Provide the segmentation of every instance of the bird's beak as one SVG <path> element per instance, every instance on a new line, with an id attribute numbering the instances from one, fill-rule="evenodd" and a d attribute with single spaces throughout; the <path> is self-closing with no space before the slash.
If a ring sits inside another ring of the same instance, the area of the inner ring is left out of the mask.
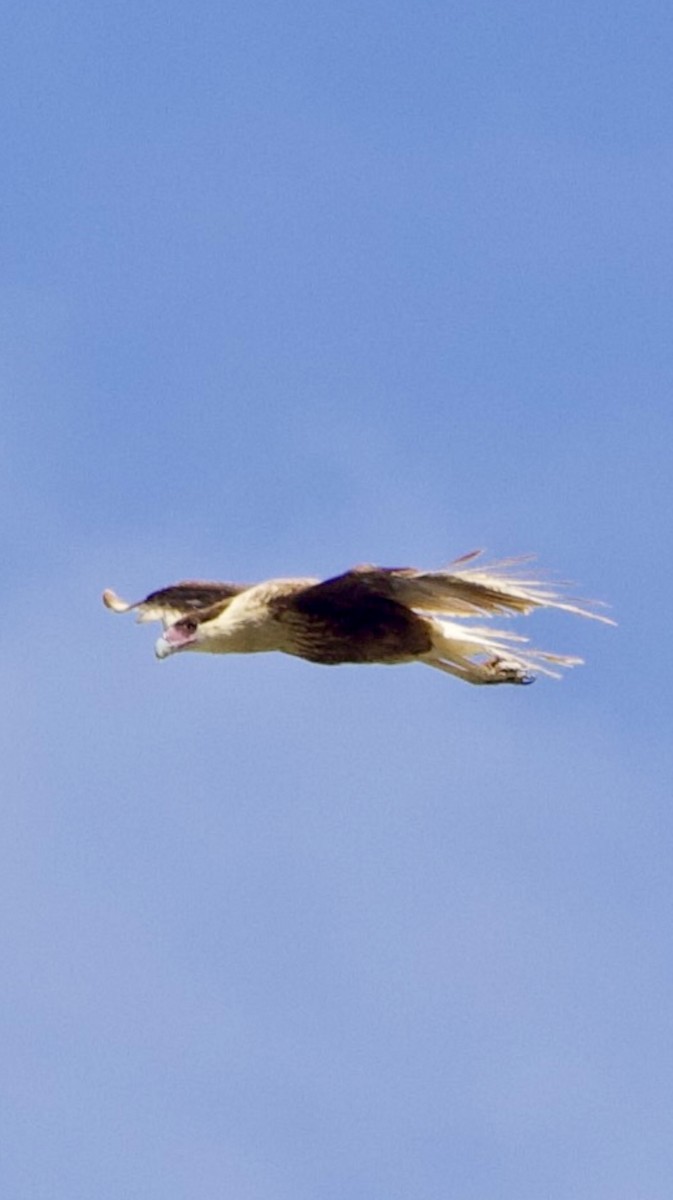
<path id="1" fill-rule="evenodd" d="M 194 648 L 195 636 L 176 623 L 167 627 L 155 643 L 155 653 L 158 658 L 162 659 L 178 651 Z"/>
<path id="2" fill-rule="evenodd" d="M 170 644 L 162 634 L 155 643 L 155 654 L 158 659 L 162 659 L 174 653 L 180 646 Z"/>

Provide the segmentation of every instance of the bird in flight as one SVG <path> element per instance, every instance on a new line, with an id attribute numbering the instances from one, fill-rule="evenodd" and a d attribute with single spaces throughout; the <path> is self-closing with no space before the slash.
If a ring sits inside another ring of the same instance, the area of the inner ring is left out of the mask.
<path id="1" fill-rule="evenodd" d="M 521 573 L 526 559 L 511 559 L 484 566 L 474 564 L 478 551 L 455 560 L 446 570 L 436 571 L 360 565 L 324 582 L 313 578 L 278 578 L 255 584 L 188 581 L 163 588 L 134 603 L 127 603 L 110 590 L 103 592 L 103 604 L 116 613 L 135 611 L 139 622 L 161 620 L 164 629 L 154 648 L 160 660 L 177 652 L 196 651 L 219 654 L 279 651 L 320 664 L 399 664 L 420 662 L 474 684 L 529 684 L 538 673 L 559 677 L 561 670 L 581 663 L 581 659 L 528 648 L 528 639 L 509 631 L 492 631 L 480 625 L 463 624 L 463 619 L 526 614 L 539 609 L 556 609 L 611 624 L 615 622 L 595 611 L 596 601 L 578 604 L 531 572 Z"/>

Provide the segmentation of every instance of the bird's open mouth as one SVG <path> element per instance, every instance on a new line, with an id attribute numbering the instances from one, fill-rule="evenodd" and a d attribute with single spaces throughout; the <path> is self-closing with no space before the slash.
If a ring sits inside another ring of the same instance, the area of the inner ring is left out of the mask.
<path id="1" fill-rule="evenodd" d="M 194 644 L 194 632 L 180 627 L 180 625 L 174 625 L 168 627 L 155 643 L 155 653 L 157 658 L 162 659 L 178 651 L 188 649 Z"/>

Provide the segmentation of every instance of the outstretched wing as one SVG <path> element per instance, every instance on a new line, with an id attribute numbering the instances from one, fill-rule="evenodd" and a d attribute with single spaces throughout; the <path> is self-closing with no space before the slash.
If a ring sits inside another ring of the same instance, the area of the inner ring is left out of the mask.
<path id="1" fill-rule="evenodd" d="M 461 565 L 479 556 L 477 551 L 459 559 L 445 571 L 425 572 L 410 568 L 380 568 L 366 565 L 354 568 L 364 585 L 415 610 L 459 617 L 521 614 L 542 608 L 552 608 L 612 624 L 611 619 L 594 611 L 600 602 L 588 601 L 577 602 L 564 596 L 562 585 L 555 587 L 533 573 L 523 572 L 522 565 L 527 559 L 511 559 L 476 567 Z"/>
<path id="2" fill-rule="evenodd" d="M 302 657 L 321 663 L 396 662 L 427 652 L 431 644 L 426 622 L 403 603 L 376 588 L 356 569 L 340 576 L 304 587 L 290 595 L 279 596 L 271 605 L 275 617 L 292 629 L 292 639 Z"/>
<path id="3" fill-rule="evenodd" d="M 132 603 L 125 602 L 110 589 L 103 592 L 102 600 L 106 607 L 117 613 L 135 611 L 137 622 L 162 621 L 164 629 L 183 616 L 209 608 L 214 605 L 223 605 L 248 588 L 249 584 L 243 584 L 201 581 L 184 581 L 150 593 L 145 599 Z"/>

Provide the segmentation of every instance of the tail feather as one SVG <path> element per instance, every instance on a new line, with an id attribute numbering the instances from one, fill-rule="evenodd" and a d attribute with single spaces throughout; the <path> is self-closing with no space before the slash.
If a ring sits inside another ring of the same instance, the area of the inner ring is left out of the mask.
<path id="1" fill-rule="evenodd" d="M 455 675 L 473 684 L 497 684 L 501 683 L 532 684 L 538 673 L 560 679 L 562 670 L 581 664 L 583 660 L 579 657 L 562 655 L 530 648 L 520 649 L 522 643 L 527 646 L 528 639 L 503 631 L 489 631 L 473 627 L 464 627 L 440 620 L 434 620 L 432 634 L 433 648 L 421 659 L 428 665 Z"/>

